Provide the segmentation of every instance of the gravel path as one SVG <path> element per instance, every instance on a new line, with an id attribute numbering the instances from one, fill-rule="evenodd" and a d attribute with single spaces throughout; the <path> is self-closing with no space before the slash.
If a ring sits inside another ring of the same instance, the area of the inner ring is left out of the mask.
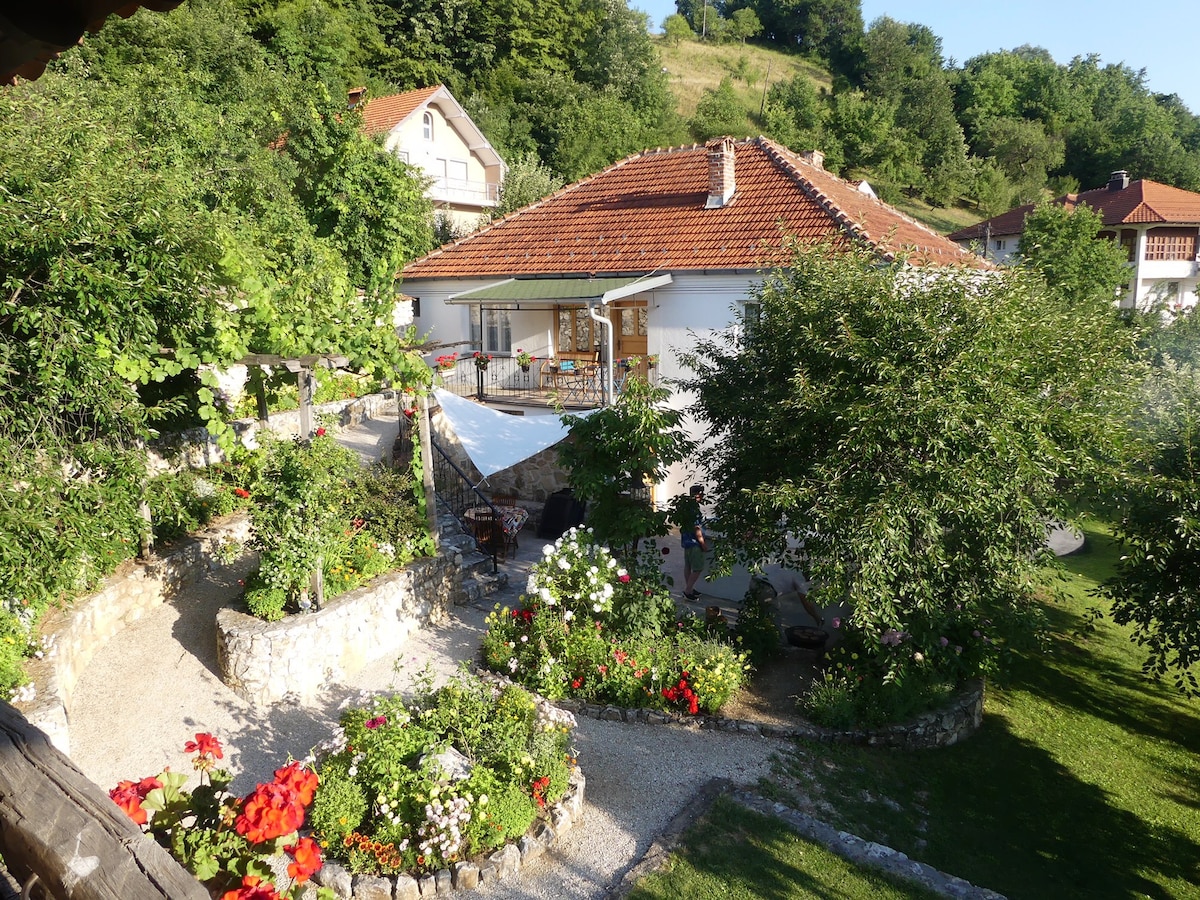
<path id="1" fill-rule="evenodd" d="M 249 565 L 246 561 L 207 577 L 115 636 L 94 658 L 76 687 L 71 713 L 70 736 L 73 760 L 89 778 L 107 791 L 120 780 L 156 774 L 168 765 L 180 771 L 189 765 L 182 745 L 197 732 L 210 731 L 222 740 L 237 794 L 248 792 L 291 755 L 301 757 L 328 735 L 341 703 L 360 694 L 401 687 L 427 663 L 446 676 L 477 655 L 486 615 L 494 602 L 513 603 L 541 546 L 531 536 L 507 568 L 512 584 L 483 605 L 454 608 L 449 624 L 419 632 L 397 650 L 396 658 L 382 660 L 344 684 L 333 686 L 317 706 L 280 703 L 262 709 L 242 700 L 225 687 L 216 674 L 214 613 L 237 591 Z M 581 719 L 575 737 L 581 767 L 587 779 L 585 820 L 564 835 L 555 849 L 524 869 L 520 876 L 478 890 L 477 896 L 489 898 L 604 898 L 704 784 L 715 776 L 750 785 L 768 771 L 770 756 L 784 744 L 768 739 L 679 727 L 627 724 Z"/>

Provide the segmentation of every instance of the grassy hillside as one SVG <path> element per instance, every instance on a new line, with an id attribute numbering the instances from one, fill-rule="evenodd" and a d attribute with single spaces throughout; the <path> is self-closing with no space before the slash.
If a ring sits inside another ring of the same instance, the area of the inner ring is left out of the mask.
<path id="1" fill-rule="evenodd" d="M 790 80 L 797 75 L 807 76 L 818 88 L 831 89 L 831 76 L 820 65 L 798 55 L 771 48 L 749 44 L 684 41 L 674 46 L 659 35 L 656 43 L 667 71 L 680 115 L 686 119 L 691 118 L 704 89 L 715 89 L 724 77 L 730 77 L 747 115 L 744 135 L 757 135 L 763 132 L 758 117 L 767 90 L 775 83 Z M 979 211 L 969 208 L 933 208 L 921 201 L 900 196 L 886 198 L 897 208 L 941 233 L 949 233 L 986 218 Z M 870 173 L 866 173 L 866 180 L 872 181 Z"/>
<path id="2" fill-rule="evenodd" d="M 746 134 L 759 134 L 762 128 L 755 121 L 767 89 L 771 84 L 790 80 L 797 74 L 806 75 L 820 87 L 829 88 L 831 83 L 829 73 L 819 66 L 797 55 L 749 44 L 684 41 L 674 46 L 659 36 L 656 41 L 682 116 L 688 119 L 694 114 L 697 102 L 705 89 L 715 89 L 723 77 L 732 77 L 736 92 L 746 108 L 747 116 Z"/>

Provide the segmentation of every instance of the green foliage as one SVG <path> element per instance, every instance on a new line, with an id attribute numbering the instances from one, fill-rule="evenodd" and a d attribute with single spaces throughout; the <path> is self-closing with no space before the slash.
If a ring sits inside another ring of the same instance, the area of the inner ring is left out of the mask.
<path id="1" fill-rule="evenodd" d="M 1043 277 L 1050 289 L 1061 294 L 1068 302 L 1094 304 L 1113 301 L 1130 277 L 1125 248 L 1114 241 L 1097 239 L 1103 224 L 1102 217 L 1083 204 L 1071 210 L 1058 204 L 1042 203 L 1026 216 L 1018 252 L 1024 263 Z"/>
<path id="2" fill-rule="evenodd" d="M 771 603 L 775 595 L 774 589 L 764 579 L 754 578 L 741 602 L 737 616 L 735 632 L 740 647 L 746 654 L 752 666 L 759 668 L 768 661 L 778 656 L 781 648 L 781 635 Z"/>
<path id="3" fill-rule="evenodd" d="M 1117 531 L 1123 550 L 1114 575 L 1103 584 L 1103 592 L 1111 602 L 1115 621 L 1135 626 L 1134 640 L 1149 651 L 1142 672 L 1156 679 L 1169 677 L 1180 691 L 1191 697 L 1200 696 L 1200 683 L 1196 675 L 1200 658 L 1200 372 L 1193 362 L 1177 363 L 1168 356 L 1146 378 L 1132 426 L 1137 437 L 1129 464 L 1120 474 Z M 1177 323 L 1185 331 L 1193 313 Z"/>
<path id="4" fill-rule="evenodd" d="M 254 490 L 250 512 L 254 531 L 253 546 L 261 552 L 260 568 L 246 592 L 246 602 L 252 613 L 271 620 L 280 618 L 287 609 L 304 611 L 310 607 L 309 587 L 313 574 L 321 567 L 327 597 L 335 596 L 408 561 L 426 549 L 425 523 L 413 498 L 412 482 L 408 473 L 398 473 L 382 466 L 362 469 L 354 452 L 340 446 L 320 428 L 313 439 L 272 443 L 261 479 Z"/>
<path id="5" fill-rule="evenodd" d="M 715 90 L 706 89 L 697 106 L 696 113 L 688 125 L 696 140 L 704 141 L 717 136 L 730 135 L 736 136 L 745 131 L 746 127 L 745 117 L 733 87 L 731 79 L 725 77 Z"/>
<path id="6" fill-rule="evenodd" d="M 1072 304 L 1041 291 L 1018 270 L 982 276 L 968 272 L 917 273 L 901 262 L 885 265 L 867 251 L 798 248 L 790 268 L 774 274 L 757 293 L 759 316 L 751 326 L 703 341 L 683 360 L 694 374 L 681 384 L 698 397 L 693 412 L 712 435 L 712 451 L 704 461 L 712 482 L 721 486 L 715 511 L 726 533 L 740 535 L 739 548 L 724 542 L 716 552 L 737 555 L 751 566 L 772 559 L 798 563 L 787 535 L 802 539 L 820 605 L 852 604 L 847 626 L 876 665 L 869 677 L 892 682 L 930 669 L 951 679 L 991 668 L 1000 651 L 1031 625 L 1031 580 L 1049 519 L 1066 517 L 1069 488 L 1099 474 L 1117 446 L 1113 417 L 1125 397 L 1131 334 L 1119 325 L 1108 303 Z"/>
<path id="7" fill-rule="evenodd" d="M 645 486 L 662 481 L 670 465 L 688 458 L 694 446 L 681 427 L 681 413 L 665 405 L 670 395 L 668 389 L 651 386 L 645 379 L 630 374 L 616 403 L 584 418 L 564 415 L 564 423 L 569 426 L 571 439 L 559 445 L 559 459 L 578 498 L 588 504 L 588 522 L 601 542 L 620 547 L 632 547 L 642 537 L 667 534 L 666 514 L 652 507 Z"/>
<path id="8" fill-rule="evenodd" d="M 684 16 L 675 13 L 666 17 L 662 24 L 663 31 L 668 41 L 674 44 L 694 38 L 694 33 L 690 24 Z"/>
<path id="9" fill-rule="evenodd" d="M 462 673 L 435 691 L 429 673 L 420 677 L 411 701 L 397 695 L 379 696 L 365 706 L 346 710 L 329 754 L 320 762 L 321 781 L 314 804 L 313 826 L 320 841 L 358 873 L 431 872 L 521 837 L 545 807 L 563 796 L 574 760 L 568 751 L 573 718 L 513 684 L 503 688 Z"/>
<path id="10" fill-rule="evenodd" d="M 559 178 L 532 153 L 524 153 L 508 160 L 508 167 L 500 189 L 500 197 L 495 212 L 496 217 L 506 215 L 547 196 L 562 187 L 563 181 Z"/>

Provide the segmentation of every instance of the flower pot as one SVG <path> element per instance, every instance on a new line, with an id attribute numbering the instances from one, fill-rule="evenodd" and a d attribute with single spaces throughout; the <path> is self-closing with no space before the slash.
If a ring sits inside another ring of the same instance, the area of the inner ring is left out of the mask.
<path id="1" fill-rule="evenodd" d="M 521 364 L 520 368 L 522 372 L 527 373 L 530 371 L 530 364 Z"/>

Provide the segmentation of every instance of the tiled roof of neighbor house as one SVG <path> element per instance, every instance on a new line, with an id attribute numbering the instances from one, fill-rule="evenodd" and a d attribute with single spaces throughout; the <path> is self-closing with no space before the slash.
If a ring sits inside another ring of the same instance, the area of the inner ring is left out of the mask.
<path id="1" fill-rule="evenodd" d="M 852 185 L 764 137 L 734 141 L 735 194 L 723 207 L 705 208 L 709 193 L 709 151 L 704 145 L 647 151 L 634 155 L 406 266 L 403 278 L 480 277 L 523 275 L 626 273 L 691 270 L 757 270 L 784 261 L 780 250 L 788 233 L 805 242 L 863 240 L 887 258 L 904 253 L 915 263 L 976 266 L 988 265 L 934 231 L 864 193 Z"/>
<path id="2" fill-rule="evenodd" d="M 390 131 L 397 125 L 402 122 L 440 90 L 444 89 L 440 84 L 435 86 L 367 100 L 363 109 L 363 125 L 368 134 L 377 134 Z"/>
<path id="3" fill-rule="evenodd" d="M 1134 224 L 1200 224 L 1200 194 L 1176 188 L 1146 179 L 1131 181 L 1124 189 L 1113 189 L 1107 186 L 1075 194 L 1068 194 L 1055 199 L 1053 203 L 1072 209 L 1084 203 L 1101 215 L 1104 225 L 1111 226 Z M 1008 211 L 1000 215 L 952 233 L 949 239 L 957 241 L 976 240 L 989 231 L 992 236 L 1015 235 L 1023 233 L 1024 218 L 1035 206 L 1028 204 Z"/>

